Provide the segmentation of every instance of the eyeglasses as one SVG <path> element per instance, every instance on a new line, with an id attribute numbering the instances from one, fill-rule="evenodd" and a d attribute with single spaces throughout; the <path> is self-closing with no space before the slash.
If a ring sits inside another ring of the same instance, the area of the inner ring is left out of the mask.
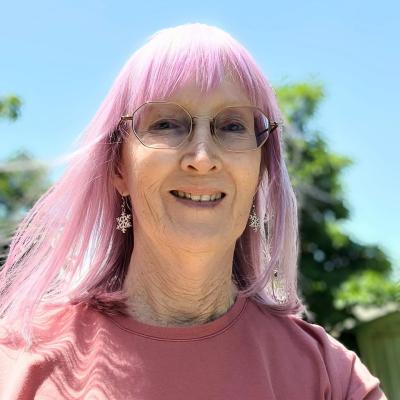
<path id="1" fill-rule="evenodd" d="M 147 147 L 161 149 L 179 149 L 183 144 L 191 139 L 195 119 L 199 119 L 203 117 L 193 116 L 183 107 L 176 103 L 163 101 L 148 101 L 135 110 L 132 115 L 125 115 L 121 117 L 121 121 L 129 121 L 135 135 L 142 144 Z M 219 111 L 212 119 L 206 117 L 210 122 L 210 131 L 215 141 L 228 151 L 239 152 L 259 149 L 266 141 L 270 133 L 278 127 L 278 123 L 269 121 L 268 117 L 257 107 L 249 106 L 228 106 Z"/>

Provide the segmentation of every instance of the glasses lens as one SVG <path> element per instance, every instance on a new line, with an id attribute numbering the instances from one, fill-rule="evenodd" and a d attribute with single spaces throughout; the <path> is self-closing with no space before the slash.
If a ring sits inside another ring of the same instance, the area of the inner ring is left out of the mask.
<path id="1" fill-rule="evenodd" d="M 215 119 L 215 133 L 219 141 L 225 148 L 236 151 L 257 149 L 265 142 L 268 136 L 269 122 L 268 118 L 259 110 L 253 107 L 229 107 L 219 112 Z"/>
<path id="2" fill-rule="evenodd" d="M 191 118 L 184 109 L 177 105 L 172 103 L 164 103 L 150 102 L 141 106 L 133 115 L 133 127 L 134 131 L 141 142 L 148 147 L 161 148 L 173 148 L 178 146 L 186 139 L 190 132 L 191 122 Z"/>

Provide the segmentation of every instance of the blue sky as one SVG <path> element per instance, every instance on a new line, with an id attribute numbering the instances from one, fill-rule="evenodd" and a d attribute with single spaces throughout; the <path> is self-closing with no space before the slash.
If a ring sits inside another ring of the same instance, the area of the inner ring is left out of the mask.
<path id="1" fill-rule="evenodd" d="M 345 229 L 360 242 L 380 245 L 388 252 L 396 266 L 400 265 L 399 201 L 400 193 L 400 135 L 398 118 L 400 83 L 400 54 L 398 42 L 400 35 L 400 3 L 395 1 L 339 1 L 331 2 L 311 1 L 303 2 L 282 0 L 278 2 L 258 1 L 237 2 L 224 0 L 220 1 L 185 2 L 173 0 L 167 2 L 89 1 L 59 1 L 6 1 L 1 5 L 0 24 L 0 95 L 14 93 L 22 97 L 24 104 L 21 118 L 14 123 L 0 122 L 0 160 L 19 148 L 27 148 L 38 158 L 49 161 L 71 150 L 74 140 L 90 120 L 128 56 L 156 30 L 188 22 L 201 22 L 219 26 L 229 32 L 249 49 L 273 85 L 314 79 L 325 86 L 327 96 L 311 126 L 323 133 L 333 151 L 352 157 L 354 164 L 344 175 L 346 197 L 352 214 L 351 220 L 344 225 Z M 61 173 L 60 168 L 53 171 L 54 178 Z"/>

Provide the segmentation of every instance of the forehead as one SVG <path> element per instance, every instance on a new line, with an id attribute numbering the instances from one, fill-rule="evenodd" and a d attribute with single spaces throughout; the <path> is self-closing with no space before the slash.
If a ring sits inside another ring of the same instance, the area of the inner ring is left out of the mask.
<path id="1" fill-rule="evenodd" d="M 169 96 L 165 100 L 177 103 L 185 107 L 190 112 L 199 115 L 205 114 L 206 115 L 217 111 L 224 107 L 229 106 L 252 105 L 249 99 L 240 86 L 229 80 L 223 80 L 218 86 L 207 91 L 203 91 L 192 81 L 186 83 Z"/>

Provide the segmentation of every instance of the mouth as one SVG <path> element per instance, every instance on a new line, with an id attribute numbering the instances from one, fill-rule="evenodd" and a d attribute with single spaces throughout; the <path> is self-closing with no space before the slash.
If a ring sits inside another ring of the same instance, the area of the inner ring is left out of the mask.
<path id="1" fill-rule="evenodd" d="M 218 202 L 226 196 L 226 194 L 222 192 L 211 193 L 207 194 L 203 194 L 199 195 L 181 191 L 173 190 L 169 192 L 174 196 L 180 199 L 183 199 L 195 202 L 204 203 L 209 203 Z"/>

